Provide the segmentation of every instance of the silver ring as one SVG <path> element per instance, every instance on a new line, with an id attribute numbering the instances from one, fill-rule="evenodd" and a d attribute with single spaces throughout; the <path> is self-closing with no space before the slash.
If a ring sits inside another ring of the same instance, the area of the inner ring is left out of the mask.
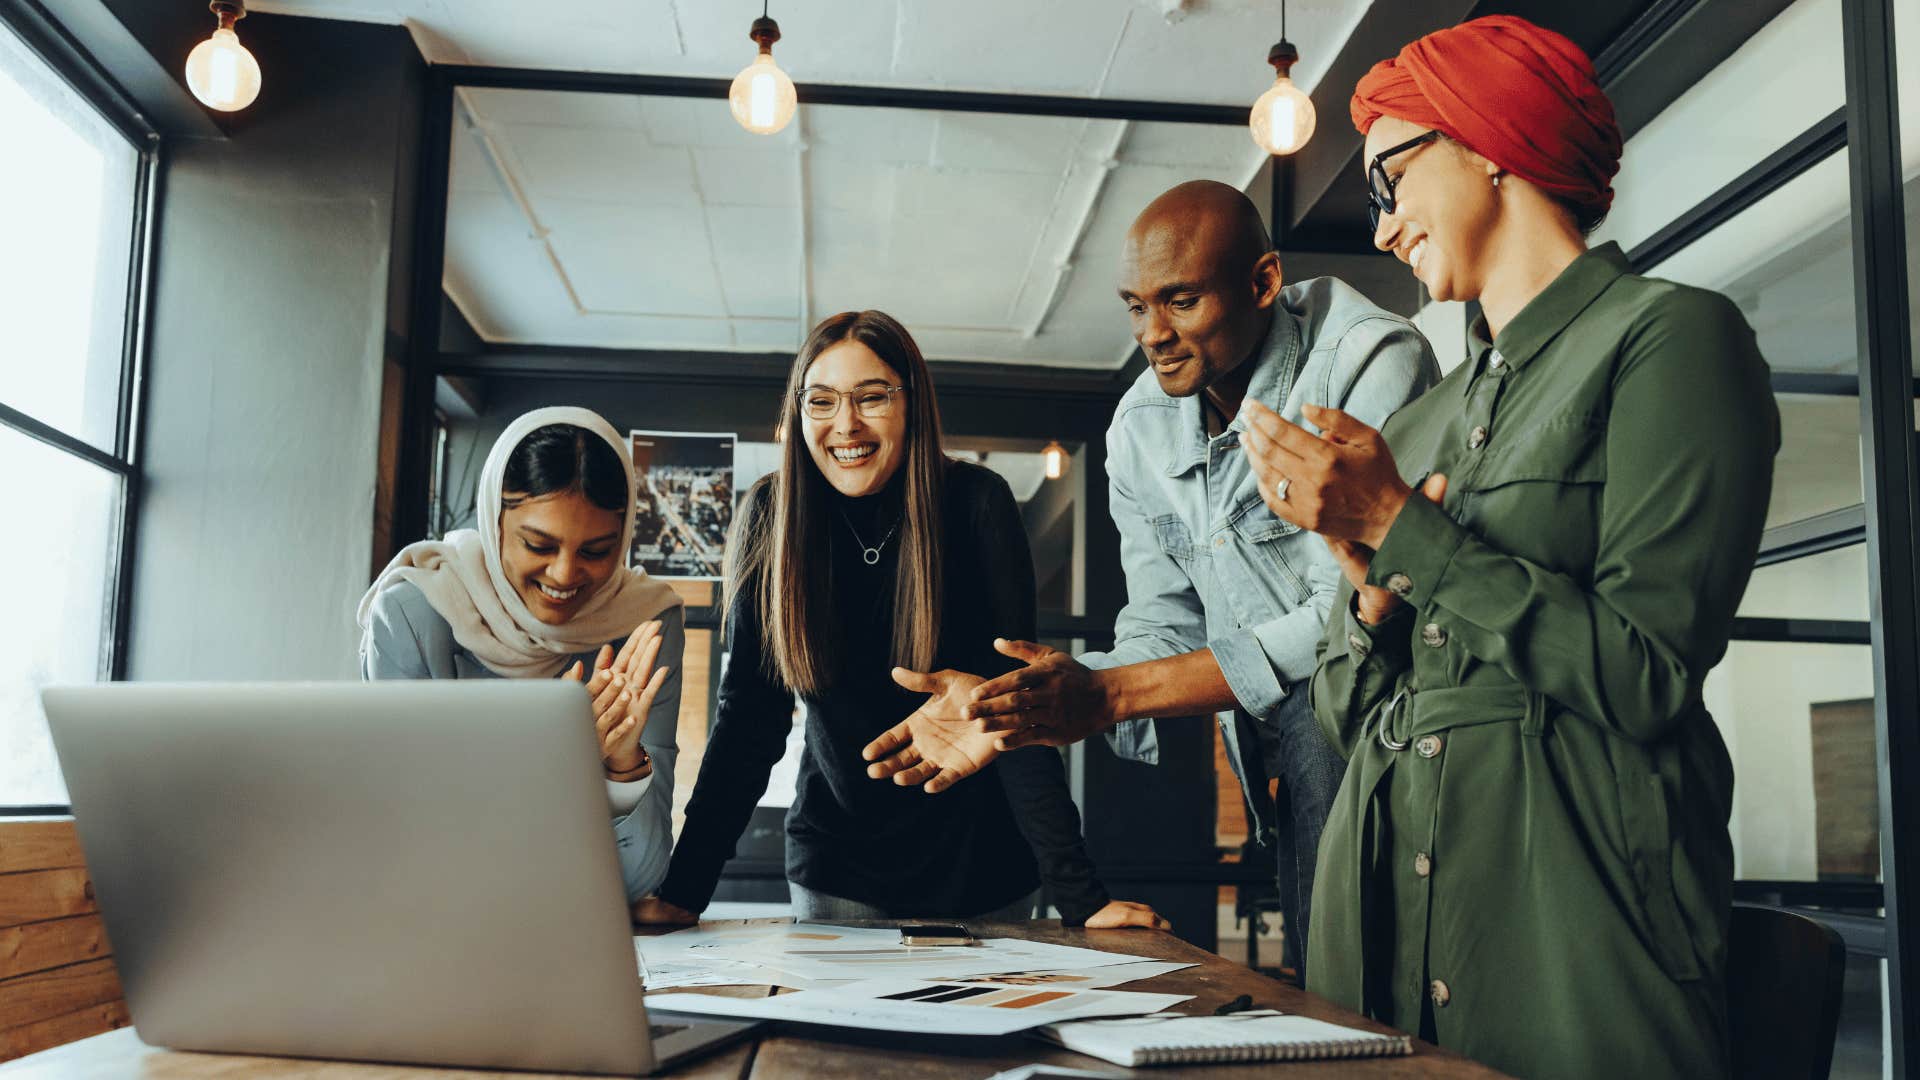
<path id="1" fill-rule="evenodd" d="M 1290 485 L 1290 479 L 1283 476 L 1275 486 L 1275 495 L 1277 500 L 1284 502 L 1288 500 L 1288 492 Z"/>

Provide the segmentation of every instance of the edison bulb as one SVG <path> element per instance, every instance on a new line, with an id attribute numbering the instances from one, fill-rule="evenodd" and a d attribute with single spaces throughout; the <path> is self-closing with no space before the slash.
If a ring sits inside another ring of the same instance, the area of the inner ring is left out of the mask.
<path id="1" fill-rule="evenodd" d="M 793 82 L 774 61 L 770 51 L 763 50 L 747 68 L 743 69 L 731 84 L 729 98 L 732 115 L 747 131 L 757 134 L 773 134 L 783 129 L 793 118 L 796 108 L 796 92 Z"/>
<path id="2" fill-rule="evenodd" d="M 1043 450 L 1044 470 L 1047 479 L 1054 480 L 1062 478 L 1066 471 L 1068 454 L 1064 447 L 1056 441 L 1051 441 Z"/>
<path id="3" fill-rule="evenodd" d="M 1273 85 L 1254 102 L 1249 122 L 1252 139 L 1270 155 L 1288 155 L 1297 151 L 1307 143 L 1315 129 L 1316 115 L 1311 99 L 1284 74 L 1277 77 Z"/>
<path id="4" fill-rule="evenodd" d="M 191 52 L 186 63 L 186 77 L 190 89 L 201 102 L 215 110 L 229 112 L 244 109 L 255 101 L 261 88 L 262 77 L 258 61 L 240 42 L 235 32 L 229 28 L 220 28 Z"/>

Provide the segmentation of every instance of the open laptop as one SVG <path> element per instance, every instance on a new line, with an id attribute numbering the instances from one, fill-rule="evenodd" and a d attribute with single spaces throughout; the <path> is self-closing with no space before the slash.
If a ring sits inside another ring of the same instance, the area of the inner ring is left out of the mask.
<path id="1" fill-rule="evenodd" d="M 647 1016 L 587 697 L 580 685 L 543 679 L 312 684 L 110 685 L 46 690 L 43 701 L 133 1023 L 148 1044 L 182 1049 L 453 1066 L 630 1075 L 652 1072 L 744 1034 L 752 1024 Z"/>

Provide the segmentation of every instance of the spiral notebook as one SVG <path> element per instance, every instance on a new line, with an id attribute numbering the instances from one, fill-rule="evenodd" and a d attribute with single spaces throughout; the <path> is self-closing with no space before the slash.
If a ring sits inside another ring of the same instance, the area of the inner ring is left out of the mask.
<path id="1" fill-rule="evenodd" d="M 1066 1022 L 1038 1028 L 1037 1035 L 1073 1050 L 1125 1066 L 1246 1062 L 1304 1061 L 1408 1055 L 1412 1049 L 1410 1036 L 1375 1034 L 1305 1017 L 1263 1009 L 1220 1016 L 1184 1016 L 1166 1013 L 1115 1019 Z"/>

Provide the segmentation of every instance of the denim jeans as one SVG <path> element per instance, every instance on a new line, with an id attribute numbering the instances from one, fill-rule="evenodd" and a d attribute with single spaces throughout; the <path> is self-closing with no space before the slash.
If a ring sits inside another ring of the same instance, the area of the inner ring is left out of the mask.
<path id="1" fill-rule="evenodd" d="M 893 919 L 922 917 L 920 913 L 909 911 L 891 911 L 863 902 L 814 891 L 790 880 L 789 889 L 795 921 L 829 921 L 848 919 Z M 1003 908 L 969 917 L 980 921 L 1009 922 L 1028 921 L 1032 919 L 1040 895 L 1037 890 Z"/>
<path id="2" fill-rule="evenodd" d="M 1282 708 L 1272 724 L 1237 709 L 1233 718 L 1240 748 L 1259 747 L 1258 759 L 1241 761 L 1245 791 L 1263 802 L 1270 780 L 1278 780 L 1271 807 L 1249 806 L 1250 830 L 1260 839 L 1271 839 L 1275 853 L 1278 896 L 1284 927 L 1283 963 L 1293 968 L 1304 982 L 1306 975 L 1306 945 L 1319 841 L 1346 766 L 1320 730 L 1309 709 Z"/>

